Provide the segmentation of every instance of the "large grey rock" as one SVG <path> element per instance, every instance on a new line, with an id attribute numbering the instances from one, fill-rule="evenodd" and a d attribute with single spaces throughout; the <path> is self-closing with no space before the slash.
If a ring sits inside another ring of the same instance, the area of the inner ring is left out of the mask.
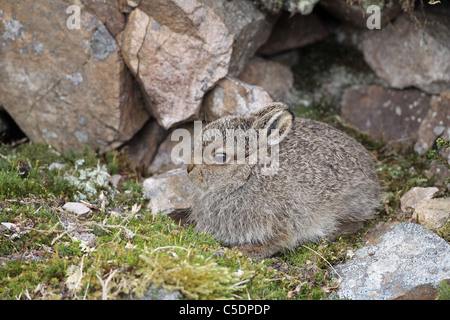
<path id="1" fill-rule="evenodd" d="M 131 138 L 143 125 L 150 116 L 145 108 L 134 80 L 123 62 L 118 45 L 105 26 L 79 2 L 80 10 L 80 29 L 68 29 L 67 24 L 71 17 L 66 11 L 73 2 L 65 0 L 60 1 L 52 0 L 23 0 L 19 5 L 17 1 L 0 1 L 0 103 L 32 142 L 43 142 L 53 145 L 64 152 L 70 149 L 82 150 L 84 146 L 89 146 L 93 149 L 100 147 L 101 151 L 116 148 Z"/>
<path id="2" fill-rule="evenodd" d="M 360 300 L 400 299 L 405 298 L 411 299 L 432 298 L 436 291 L 434 289 L 442 280 L 450 279 L 450 245 L 443 239 L 432 232 L 417 224 L 411 223 L 400 223 L 390 228 L 390 230 L 380 237 L 380 241 L 376 245 L 367 246 L 357 250 L 353 259 L 336 267 L 336 271 L 341 275 L 339 289 L 336 294 L 341 298 Z"/>
<path id="3" fill-rule="evenodd" d="M 246 62 L 268 38 L 274 23 L 267 20 L 265 15 L 254 7 L 251 1 L 203 0 L 186 1 L 182 0 L 154 0 L 142 2 L 129 16 L 125 30 L 117 36 L 125 61 L 144 89 L 148 106 L 160 125 L 167 129 L 177 124 L 197 118 L 204 94 L 228 74 L 237 76 L 243 68 Z"/>
<path id="4" fill-rule="evenodd" d="M 392 24 L 374 32 L 366 37 L 363 47 L 365 60 L 378 75 L 389 83 L 391 87 L 402 89 L 407 87 L 414 86 L 432 94 L 436 94 L 450 90 L 450 6 L 449 5 L 427 6 L 425 11 L 426 21 L 425 24 L 421 10 L 416 11 L 416 20 L 406 14 L 399 16 Z M 419 21 L 423 29 L 420 28 L 416 21 Z"/>

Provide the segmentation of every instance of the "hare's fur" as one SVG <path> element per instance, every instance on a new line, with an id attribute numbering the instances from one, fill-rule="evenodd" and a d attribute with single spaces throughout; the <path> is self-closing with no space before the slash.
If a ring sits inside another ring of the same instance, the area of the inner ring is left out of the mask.
<path id="1" fill-rule="evenodd" d="M 218 129 L 225 134 L 225 129 L 238 128 L 245 130 L 254 127 L 262 128 L 271 116 L 282 114 L 284 119 L 281 123 L 291 119 L 290 128 L 280 128 L 288 134 L 279 144 L 279 169 L 275 175 L 262 175 L 260 164 L 198 164 L 190 166 L 189 176 L 197 188 L 194 198 L 194 205 L 189 219 L 198 231 L 208 233 L 227 244 L 240 246 L 243 251 L 253 256 L 266 257 L 287 249 L 292 249 L 303 243 L 317 240 L 335 235 L 341 224 L 362 221 L 374 217 L 381 200 L 381 191 L 371 156 L 364 147 L 355 140 L 332 126 L 312 120 L 294 117 L 283 103 L 273 103 L 248 117 L 225 117 L 208 124 L 202 131 L 213 128 Z M 204 147 L 204 143 L 197 141 L 197 147 Z"/>

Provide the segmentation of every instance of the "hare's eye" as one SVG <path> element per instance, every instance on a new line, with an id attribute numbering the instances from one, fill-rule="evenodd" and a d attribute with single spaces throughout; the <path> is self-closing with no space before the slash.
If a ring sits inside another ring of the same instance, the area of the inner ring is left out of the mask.
<path id="1" fill-rule="evenodd" d="M 225 153 L 216 153 L 213 157 L 213 161 L 217 163 L 222 164 L 226 163 L 227 157 Z"/>

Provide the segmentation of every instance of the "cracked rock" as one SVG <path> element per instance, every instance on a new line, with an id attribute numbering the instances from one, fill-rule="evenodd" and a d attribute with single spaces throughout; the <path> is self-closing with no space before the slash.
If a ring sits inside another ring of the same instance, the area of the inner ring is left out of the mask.
<path id="1" fill-rule="evenodd" d="M 19 6 L 13 1 L 2 1 L 0 19 L 0 103 L 31 141 L 51 144 L 61 151 L 66 152 L 70 149 L 81 151 L 86 145 L 94 149 L 98 147 L 103 151 L 117 147 L 130 140 L 149 118 L 148 112 L 145 108 L 134 80 L 121 58 L 120 50 L 117 43 L 106 27 L 88 10 L 80 2 L 80 29 L 72 29 L 67 20 L 70 16 L 66 13 L 69 3 L 65 1 L 23 0 Z"/>
<path id="2" fill-rule="evenodd" d="M 199 0 L 190 1 L 178 0 L 154 0 L 143 2 L 130 13 L 125 30 L 117 36 L 125 61 L 144 89 L 150 110 L 163 128 L 168 129 L 177 124 L 198 118 L 204 94 L 228 74 L 236 77 L 243 68 L 245 63 L 268 38 L 275 22 L 270 21 L 249 1 L 235 1 L 219 0 L 215 1 Z"/>

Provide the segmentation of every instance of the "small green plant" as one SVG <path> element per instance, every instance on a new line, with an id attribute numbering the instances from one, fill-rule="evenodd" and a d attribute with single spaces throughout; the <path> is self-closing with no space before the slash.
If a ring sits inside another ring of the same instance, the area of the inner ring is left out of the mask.
<path id="1" fill-rule="evenodd" d="M 450 282 L 445 280 L 441 282 L 438 288 L 438 299 L 441 300 L 450 300 Z"/>
<path id="2" fill-rule="evenodd" d="M 436 148 L 434 148 L 430 149 L 427 155 L 427 158 L 433 161 L 435 161 L 439 164 L 444 166 L 446 169 L 450 170 L 450 164 L 448 160 L 444 157 L 440 151 L 441 150 L 443 149 L 448 150 L 450 147 L 450 141 L 446 140 L 442 138 L 438 138 L 436 141 Z M 446 177 L 446 183 L 450 183 L 450 177 Z"/>
<path id="3" fill-rule="evenodd" d="M 448 141 L 442 138 L 438 138 L 436 141 L 436 148 L 431 149 L 428 153 L 427 156 L 429 159 L 437 161 L 438 163 L 443 165 L 448 169 L 450 169 L 450 164 L 439 151 L 439 150 L 443 148 L 448 149 L 450 148 L 450 141 Z"/>

